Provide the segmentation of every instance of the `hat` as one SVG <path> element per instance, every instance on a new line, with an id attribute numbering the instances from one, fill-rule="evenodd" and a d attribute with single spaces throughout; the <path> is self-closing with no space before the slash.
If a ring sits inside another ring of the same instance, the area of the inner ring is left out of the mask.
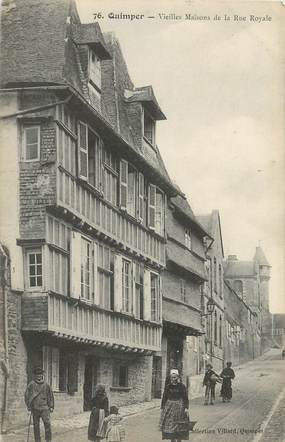
<path id="1" fill-rule="evenodd" d="M 37 375 L 44 374 L 44 370 L 40 367 L 35 367 L 33 371 L 34 374 Z"/>
<path id="2" fill-rule="evenodd" d="M 179 375 L 179 373 L 178 369 L 171 369 L 170 371 L 170 375 L 174 374 Z"/>

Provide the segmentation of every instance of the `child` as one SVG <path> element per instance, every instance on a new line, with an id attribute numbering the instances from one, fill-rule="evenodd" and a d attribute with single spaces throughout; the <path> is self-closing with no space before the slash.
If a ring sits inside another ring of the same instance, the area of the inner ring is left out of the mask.
<path id="1" fill-rule="evenodd" d="M 122 419 L 123 418 L 119 416 L 118 411 L 119 411 L 117 407 L 115 406 L 111 406 L 110 409 L 110 416 L 106 417 L 104 421 L 107 425 L 106 433 L 105 437 L 107 442 L 120 442 L 125 440 L 125 430 L 122 424 L 120 423 Z"/>

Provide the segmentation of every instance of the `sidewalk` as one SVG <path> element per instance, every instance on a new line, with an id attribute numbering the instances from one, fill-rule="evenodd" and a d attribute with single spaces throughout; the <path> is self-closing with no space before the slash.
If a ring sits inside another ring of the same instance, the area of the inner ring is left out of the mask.
<path id="1" fill-rule="evenodd" d="M 62 434 L 71 430 L 75 430 L 83 428 L 88 426 L 89 420 L 90 412 L 83 412 L 83 413 L 67 417 L 61 418 L 52 419 L 52 430 L 54 435 L 58 434 Z M 123 417 L 128 417 L 133 415 L 140 414 L 146 411 L 160 407 L 161 399 L 154 399 L 153 401 L 140 403 L 120 407 L 120 415 Z M 23 433 L 23 428 L 19 428 L 6 434 L 2 436 L 4 442 L 13 441 L 14 436 L 18 434 Z M 1 435 L 0 440 L 1 442 Z"/>

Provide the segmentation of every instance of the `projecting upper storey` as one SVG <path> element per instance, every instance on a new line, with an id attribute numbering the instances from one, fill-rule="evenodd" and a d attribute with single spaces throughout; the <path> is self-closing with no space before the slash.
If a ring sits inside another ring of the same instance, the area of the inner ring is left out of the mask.
<path id="1" fill-rule="evenodd" d="M 46 86 L 55 86 L 68 88 L 73 95 L 87 104 L 93 109 L 94 113 L 108 129 L 119 135 L 124 148 L 128 147 L 146 165 L 150 166 L 153 173 L 157 173 L 172 195 L 177 194 L 177 190 L 171 181 L 164 165 L 156 144 L 156 121 L 166 118 L 159 106 L 151 86 L 135 88 L 131 80 L 117 39 L 112 33 L 102 34 L 99 24 L 94 22 L 86 24 L 81 24 L 74 0 L 28 0 L 24 2 L 19 0 L 4 0 L 2 4 L 1 29 L 1 75 L 0 84 L 2 88 Z"/>

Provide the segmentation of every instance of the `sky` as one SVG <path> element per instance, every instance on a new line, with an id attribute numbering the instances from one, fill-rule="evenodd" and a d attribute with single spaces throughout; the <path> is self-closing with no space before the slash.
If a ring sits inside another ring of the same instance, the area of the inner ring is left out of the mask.
<path id="1" fill-rule="evenodd" d="M 270 308 L 273 313 L 285 313 L 285 286 L 284 277 L 285 251 L 284 126 L 284 60 L 283 55 L 285 6 L 276 1 L 206 1 L 178 0 L 174 1 L 128 0 L 76 0 L 81 22 L 93 22 L 95 12 L 103 15 L 98 20 L 103 32 L 113 31 L 118 38 L 132 79 L 136 87 L 152 84 L 157 99 L 168 120 L 157 122 L 157 143 L 171 177 L 185 193 L 195 214 L 210 213 L 214 208 L 220 211 L 225 256 L 233 253 L 243 260 L 251 260 L 255 252 L 255 246 L 261 245 L 271 265 L 270 298 Z M 109 13 L 144 14 L 144 18 L 131 20 L 110 18 Z M 186 20 L 185 13 L 194 17 L 209 16 L 210 20 Z M 159 14 L 172 14 L 183 19 L 162 19 Z M 214 20 L 216 13 L 221 20 Z M 225 21 L 225 14 L 231 19 Z"/>

